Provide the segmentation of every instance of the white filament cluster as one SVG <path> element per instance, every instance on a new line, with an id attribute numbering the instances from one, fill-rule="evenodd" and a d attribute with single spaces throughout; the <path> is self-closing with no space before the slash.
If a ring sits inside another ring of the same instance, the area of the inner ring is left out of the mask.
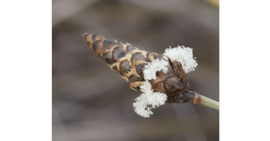
<path id="1" fill-rule="evenodd" d="M 150 84 L 149 80 L 156 79 L 156 72 L 159 71 L 166 73 L 168 72 L 168 70 L 167 66 L 169 65 L 169 61 L 167 57 L 165 56 L 168 56 L 171 60 L 172 61 L 176 61 L 181 63 L 186 73 L 187 73 L 196 69 L 194 68 L 198 65 L 196 62 L 195 58 L 193 58 L 192 49 L 187 47 L 186 49 L 184 46 L 178 46 L 174 48 L 170 48 L 172 47 L 166 49 L 163 55 L 163 59 L 156 59 L 151 62 L 150 62 L 145 66 L 145 70 L 143 71 L 144 75 L 144 79 L 147 81 L 144 81 L 144 85 L 140 86 L 142 92 L 143 92 L 140 96 L 136 98 L 134 104 L 133 102 L 133 106 L 134 108 L 136 113 L 146 118 L 147 118 L 154 113 L 150 110 L 157 107 L 164 105 L 167 99 L 167 95 L 164 93 L 157 92 L 153 92 L 151 82 Z"/>
<path id="2" fill-rule="evenodd" d="M 164 53 L 164 55 L 165 55 L 169 56 L 172 61 L 176 61 L 181 63 L 186 73 L 189 73 L 190 71 L 194 71 L 198 64 L 196 62 L 195 58 L 193 58 L 193 49 L 192 49 L 188 47 L 180 46 L 176 46 L 178 47 L 172 48 L 171 47 L 166 49 Z"/>
<path id="3" fill-rule="evenodd" d="M 143 92 L 140 96 L 135 99 L 136 102 L 133 105 L 134 108 L 136 113 L 146 118 L 147 117 L 151 117 L 149 116 L 153 114 L 154 113 L 150 110 L 153 108 L 155 108 L 161 105 L 165 104 L 165 102 L 167 99 L 167 95 L 163 93 L 157 92 L 152 92 L 154 91 L 150 88 L 152 87 L 150 83 L 151 82 L 146 81 L 143 83 L 145 84 L 140 87 L 142 92 Z"/>
<path id="4" fill-rule="evenodd" d="M 169 63 L 168 61 L 163 59 L 159 60 L 160 59 L 157 59 L 153 60 L 154 61 L 148 63 L 145 67 L 144 72 L 143 70 L 144 75 L 144 79 L 147 80 L 156 79 L 156 73 L 154 72 L 161 71 L 165 73 L 169 72 L 168 71 L 168 68 L 166 67 L 170 64 Z"/>

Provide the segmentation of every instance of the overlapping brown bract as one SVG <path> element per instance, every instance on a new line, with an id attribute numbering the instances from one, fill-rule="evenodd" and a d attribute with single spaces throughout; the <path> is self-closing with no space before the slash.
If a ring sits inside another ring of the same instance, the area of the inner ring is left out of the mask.
<path id="1" fill-rule="evenodd" d="M 115 40 L 111 40 L 100 35 L 83 33 L 82 36 L 92 50 L 111 67 L 111 69 L 120 74 L 126 81 L 130 83 L 130 87 L 135 90 L 140 92 L 140 86 L 143 85 L 145 80 L 143 74 L 144 67 L 148 62 L 152 62 L 155 59 L 162 59 L 162 56 L 155 53 L 150 53 L 146 51 L 137 48 L 128 43 L 119 42 Z M 152 85 L 152 89 L 156 92 L 161 92 L 167 94 L 169 98 L 173 95 L 191 90 L 187 79 L 186 74 L 182 67 L 181 63 L 174 61 L 173 63 L 168 56 L 170 64 L 174 71 L 174 75 L 170 76 L 162 72 L 156 72 L 156 79 L 150 81 Z M 176 89 L 173 83 L 177 84 Z M 169 100 L 172 102 L 174 100 Z"/>

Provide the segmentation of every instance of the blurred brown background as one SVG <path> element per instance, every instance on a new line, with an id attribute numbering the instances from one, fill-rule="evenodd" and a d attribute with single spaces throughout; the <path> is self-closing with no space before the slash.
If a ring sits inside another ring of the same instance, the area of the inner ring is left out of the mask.
<path id="1" fill-rule="evenodd" d="M 193 48 L 194 56 L 197 58 L 198 66 L 195 71 L 188 74 L 188 76 L 192 89 L 206 96 L 219 101 L 219 6 L 203 0 L 145 0 L 147 1 L 136 0 L 52 0 L 52 81 L 52 129 L 53 141 L 148 141 L 152 140 L 159 141 L 215 141 L 219 140 L 219 111 L 208 108 L 191 104 L 166 104 L 158 108 L 153 110 L 154 115 L 146 119 L 134 113 L 133 105 L 134 99 L 141 94 L 130 89 L 128 84 L 117 74 L 88 47 L 80 35 L 83 33 L 94 33 L 123 42 L 127 42 L 141 49 L 151 52 L 162 54 L 165 49 L 170 46 L 184 45 Z"/>

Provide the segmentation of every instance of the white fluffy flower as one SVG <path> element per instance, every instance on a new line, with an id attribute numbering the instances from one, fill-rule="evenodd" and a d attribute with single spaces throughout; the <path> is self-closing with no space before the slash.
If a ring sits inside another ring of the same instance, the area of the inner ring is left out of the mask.
<path id="1" fill-rule="evenodd" d="M 166 49 L 164 53 L 164 55 L 165 55 L 169 56 L 172 61 L 177 61 L 181 63 L 186 73 L 189 73 L 190 71 L 194 71 L 198 64 L 196 62 L 195 58 L 193 58 L 193 52 L 191 48 L 182 46 L 178 46 L 174 48 L 170 48 L 172 47 Z"/>
<path id="2" fill-rule="evenodd" d="M 143 70 L 144 75 L 144 79 L 147 80 L 156 79 L 156 73 L 154 72 L 161 71 L 165 73 L 169 72 L 168 71 L 168 70 L 167 66 L 169 65 L 168 61 L 163 59 L 159 60 L 160 59 L 157 59 L 153 60 L 154 61 L 148 63 L 145 67 L 144 72 Z"/>
<path id="3" fill-rule="evenodd" d="M 133 105 L 134 108 L 136 113 L 146 118 L 153 114 L 154 113 L 150 110 L 153 108 L 155 108 L 161 105 L 165 104 L 165 102 L 167 99 L 167 95 L 163 93 L 157 92 L 153 92 L 152 88 L 151 90 L 151 86 L 150 82 L 146 81 L 145 80 L 144 85 L 141 86 L 141 91 L 143 92 L 140 96 L 135 99 L 136 102 Z"/>

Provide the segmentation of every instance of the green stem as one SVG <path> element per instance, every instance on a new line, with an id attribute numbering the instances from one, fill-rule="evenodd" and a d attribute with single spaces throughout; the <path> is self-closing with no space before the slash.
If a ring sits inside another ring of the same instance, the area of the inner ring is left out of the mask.
<path id="1" fill-rule="evenodd" d="M 218 102 L 214 100 L 204 96 L 197 93 L 196 94 L 194 100 L 194 102 L 192 103 L 196 104 L 201 105 L 212 108 L 218 110 L 219 110 L 219 102 Z"/>

